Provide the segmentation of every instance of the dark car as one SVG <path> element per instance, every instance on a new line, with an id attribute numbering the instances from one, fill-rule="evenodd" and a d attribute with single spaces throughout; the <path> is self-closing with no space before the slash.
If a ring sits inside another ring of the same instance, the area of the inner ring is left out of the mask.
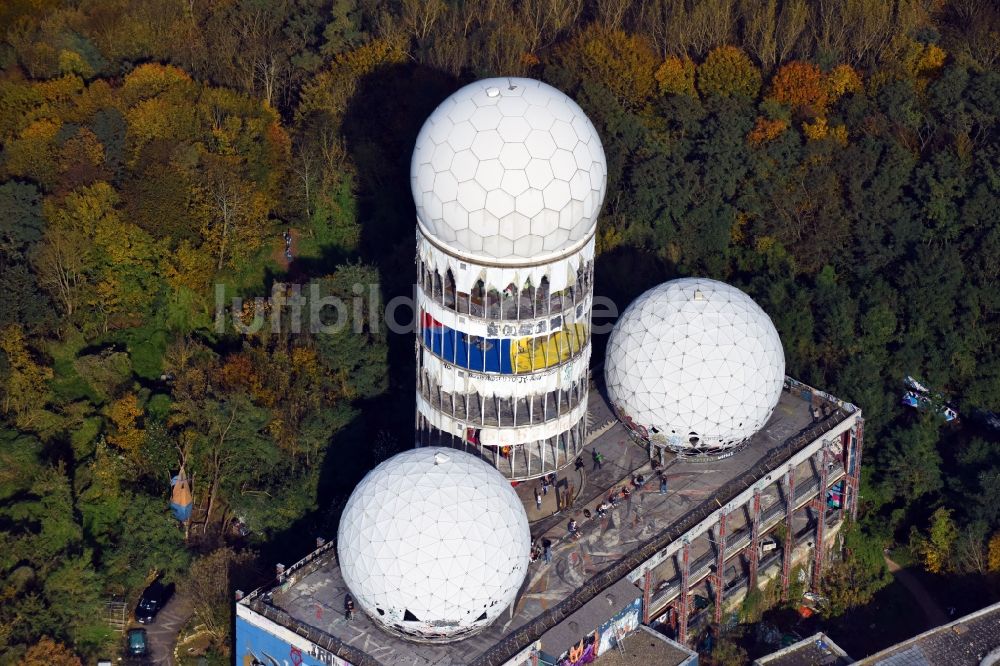
<path id="1" fill-rule="evenodd" d="M 147 633 L 145 629 L 139 628 L 128 630 L 127 637 L 127 646 L 128 654 L 134 656 L 145 656 L 148 650 L 147 643 Z"/>
<path id="2" fill-rule="evenodd" d="M 157 614 L 164 605 L 165 591 L 163 584 L 159 581 L 154 581 L 143 593 L 137 605 L 135 613 L 136 620 L 141 623 L 146 624 L 153 622 Z"/>

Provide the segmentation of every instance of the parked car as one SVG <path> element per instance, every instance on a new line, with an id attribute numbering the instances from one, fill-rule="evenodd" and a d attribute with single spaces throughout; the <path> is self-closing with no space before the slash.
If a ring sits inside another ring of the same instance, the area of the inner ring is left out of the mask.
<path id="1" fill-rule="evenodd" d="M 158 580 L 152 583 L 143 593 L 137 605 L 135 612 L 136 620 L 141 623 L 146 624 L 153 622 L 157 614 L 163 606 L 165 601 L 165 588 L 161 582 Z"/>
<path id="2" fill-rule="evenodd" d="M 128 654 L 134 656 L 145 656 L 148 650 L 147 637 L 147 633 L 145 629 L 141 628 L 136 628 L 128 631 L 127 636 L 127 646 Z"/>

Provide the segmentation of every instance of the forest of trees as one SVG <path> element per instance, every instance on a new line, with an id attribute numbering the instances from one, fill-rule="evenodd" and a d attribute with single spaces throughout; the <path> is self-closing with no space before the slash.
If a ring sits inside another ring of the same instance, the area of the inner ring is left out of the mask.
<path id="1" fill-rule="evenodd" d="M 412 438 L 413 340 L 359 320 L 360 334 L 313 335 L 265 328 L 249 335 L 215 328 L 215 284 L 225 284 L 226 296 L 268 296 L 276 284 L 318 282 L 323 293 L 351 298 L 353 284 L 380 284 L 383 302 L 412 290 L 414 221 L 407 171 L 414 138 L 428 112 L 463 83 L 488 75 L 525 75 L 543 79 L 574 97 L 598 127 L 609 162 L 609 187 L 599 227 L 596 289 L 623 306 L 645 289 L 672 276 L 705 275 L 743 287 L 772 316 L 784 342 L 789 374 L 861 406 L 867 418 L 862 521 L 848 531 L 846 557 L 827 576 L 833 614 L 866 603 L 887 580 L 880 552 L 891 543 L 906 548 L 928 573 L 964 581 L 980 605 L 1000 592 L 1000 437 L 976 418 L 1000 409 L 1000 10 L 989 0 L 10 0 L 0 5 L 0 434 L 0 663 L 71 664 L 117 649 L 102 609 L 116 595 L 133 603 L 147 582 L 160 575 L 197 599 L 195 621 L 212 631 L 214 655 L 227 664 L 231 575 L 252 584 L 275 561 L 293 561 L 334 528 L 339 506 L 363 473 Z M 947 396 L 963 417 L 957 425 L 899 405 L 907 374 Z M 195 513 L 187 534 L 169 511 L 169 480 L 182 466 L 194 479 Z M 286 228 L 295 236 L 296 256 L 290 266 L 282 258 Z"/>

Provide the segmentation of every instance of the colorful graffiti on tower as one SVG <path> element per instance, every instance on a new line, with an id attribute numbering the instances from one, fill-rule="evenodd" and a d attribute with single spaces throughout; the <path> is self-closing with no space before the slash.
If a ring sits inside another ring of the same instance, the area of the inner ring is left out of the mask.
<path id="1" fill-rule="evenodd" d="M 428 312 L 422 312 L 422 325 L 424 345 L 440 358 L 459 367 L 476 371 L 504 374 L 515 374 L 528 373 L 552 367 L 568 360 L 581 351 L 587 341 L 587 328 L 585 324 L 568 324 L 561 330 L 542 336 L 513 338 L 497 338 L 472 336 L 449 327 L 436 320 Z"/>

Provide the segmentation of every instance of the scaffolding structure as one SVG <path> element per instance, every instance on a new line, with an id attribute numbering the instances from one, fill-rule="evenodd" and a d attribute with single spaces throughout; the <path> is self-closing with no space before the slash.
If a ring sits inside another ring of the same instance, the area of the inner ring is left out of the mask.
<path id="1" fill-rule="evenodd" d="M 756 586 L 760 554 L 760 544 L 759 540 L 760 534 L 760 515 L 761 493 L 759 488 L 755 488 L 751 512 L 751 538 L 749 558 L 749 584 L 751 588 Z"/>
<path id="2" fill-rule="evenodd" d="M 828 463 L 829 449 L 828 445 L 824 444 L 821 456 L 820 481 L 820 492 L 814 501 L 818 515 L 816 523 L 816 538 L 814 552 L 814 562 L 812 588 L 814 592 L 819 593 L 822 579 L 825 550 L 824 546 L 825 524 L 827 504 L 826 493 L 828 486 L 829 462 Z"/>
<path id="3" fill-rule="evenodd" d="M 679 612 L 679 619 L 678 638 L 682 644 L 686 643 L 689 614 L 689 597 L 690 553 L 690 542 L 685 540 L 682 550 L 681 591 L 678 610 Z"/>
<path id="4" fill-rule="evenodd" d="M 717 625 L 721 622 L 724 597 L 725 583 L 726 533 L 726 525 L 728 514 L 725 510 L 720 514 L 717 532 L 716 553 L 717 557 L 715 579 L 715 615 L 714 620 Z"/>
<path id="5" fill-rule="evenodd" d="M 781 580 L 782 594 L 782 601 L 787 603 L 789 591 L 791 563 L 795 545 L 795 538 L 793 522 L 795 489 L 794 474 L 786 472 L 784 478 L 785 495 L 786 499 L 785 516 L 785 529 L 786 533 L 783 547 Z"/>

